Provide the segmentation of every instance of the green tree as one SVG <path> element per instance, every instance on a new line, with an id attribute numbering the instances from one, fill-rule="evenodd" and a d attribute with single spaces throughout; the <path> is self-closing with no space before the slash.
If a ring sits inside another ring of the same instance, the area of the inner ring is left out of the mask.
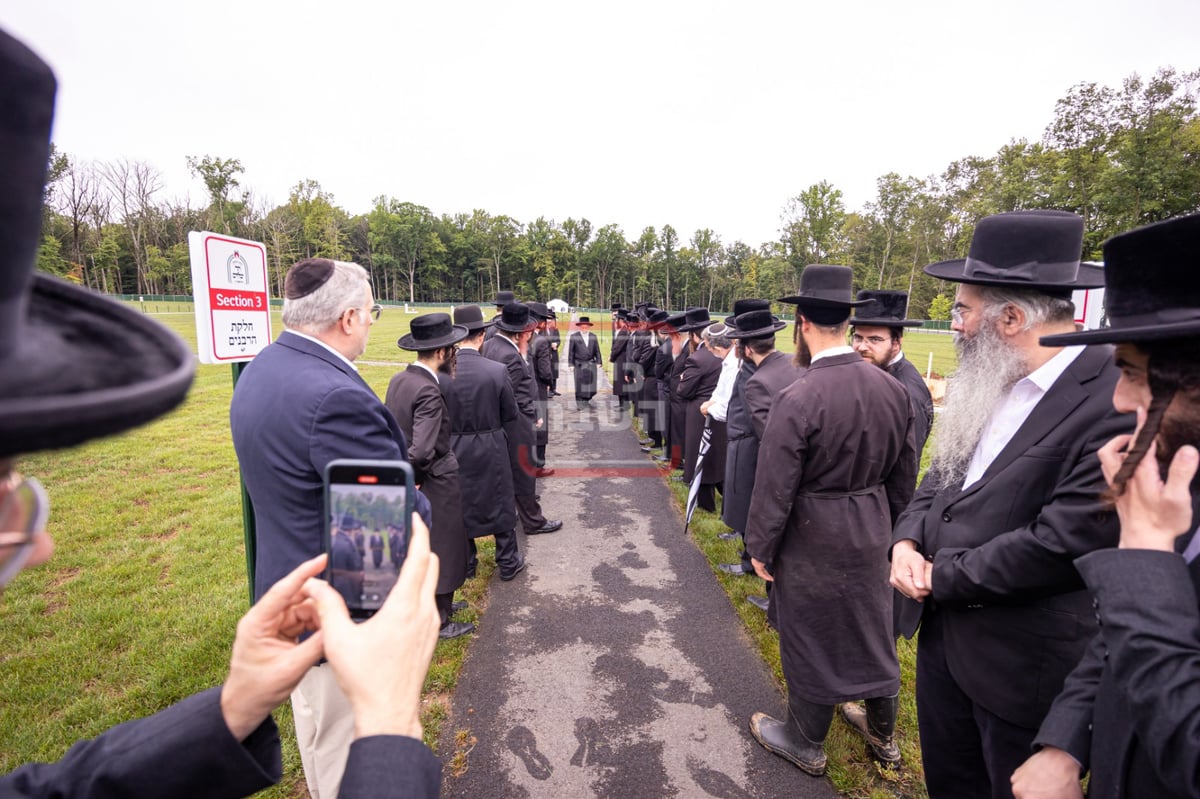
<path id="1" fill-rule="evenodd" d="M 199 159 L 193 156 L 187 156 L 186 160 L 190 173 L 195 177 L 201 178 L 210 196 L 209 225 L 212 229 L 220 228 L 221 232 L 231 234 L 235 232 L 231 223 L 244 206 L 240 203 L 231 201 L 230 193 L 240 185 L 237 175 L 244 173 L 243 167 L 238 159 L 225 159 L 206 155 Z"/>

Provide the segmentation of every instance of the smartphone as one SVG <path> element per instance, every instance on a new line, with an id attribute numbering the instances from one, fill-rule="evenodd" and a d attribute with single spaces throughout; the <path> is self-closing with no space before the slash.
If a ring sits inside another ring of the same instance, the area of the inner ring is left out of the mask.
<path id="1" fill-rule="evenodd" d="M 397 579 L 409 546 L 414 499 L 414 480 L 411 465 L 403 461 L 386 461 L 341 459 L 329 462 L 325 474 L 325 551 L 329 554 L 325 578 L 344 597 L 352 619 L 368 619 L 380 608 Z"/>

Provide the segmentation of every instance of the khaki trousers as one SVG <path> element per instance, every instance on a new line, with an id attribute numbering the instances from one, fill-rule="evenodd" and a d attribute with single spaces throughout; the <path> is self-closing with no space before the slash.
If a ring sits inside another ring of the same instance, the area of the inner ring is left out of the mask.
<path id="1" fill-rule="evenodd" d="M 291 697 L 297 740 L 308 790 L 313 799 L 335 799 L 338 794 L 350 747 L 354 737 L 354 719 L 349 701 L 336 682 L 332 670 L 327 663 L 311 668 L 293 692 Z"/>

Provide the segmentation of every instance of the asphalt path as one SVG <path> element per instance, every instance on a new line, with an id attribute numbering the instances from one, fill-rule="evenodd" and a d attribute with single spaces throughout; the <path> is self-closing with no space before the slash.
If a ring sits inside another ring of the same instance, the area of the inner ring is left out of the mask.
<path id="1" fill-rule="evenodd" d="M 495 580 L 453 697 L 451 718 L 443 724 L 439 750 L 444 766 L 443 797 L 721 797 L 837 797 L 827 780 L 812 778 L 762 748 L 748 733 L 749 716 L 760 709 L 778 717 L 786 712 L 784 698 L 752 644 L 702 552 L 683 533 L 683 520 L 666 482 L 639 447 L 635 435 L 605 386 L 587 410 L 576 410 L 570 373 L 564 362 L 558 386 L 564 396 L 551 400 L 548 460 L 556 475 L 538 481 L 545 516 L 565 521 L 561 532 L 520 538 L 529 569 L 510 583 Z"/>

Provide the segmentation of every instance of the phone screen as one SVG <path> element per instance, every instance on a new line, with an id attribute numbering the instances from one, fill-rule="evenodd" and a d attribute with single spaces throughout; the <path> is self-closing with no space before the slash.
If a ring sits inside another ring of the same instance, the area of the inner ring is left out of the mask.
<path id="1" fill-rule="evenodd" d="M 380 608 L 396 582 L 408 548 L 413 500 L 411 470 L 405 463 L 335 461 L 328 467 L 326 487 L 329 561 L 326 578 L 344 598 L 352 618 L 367 618 Z"/>

